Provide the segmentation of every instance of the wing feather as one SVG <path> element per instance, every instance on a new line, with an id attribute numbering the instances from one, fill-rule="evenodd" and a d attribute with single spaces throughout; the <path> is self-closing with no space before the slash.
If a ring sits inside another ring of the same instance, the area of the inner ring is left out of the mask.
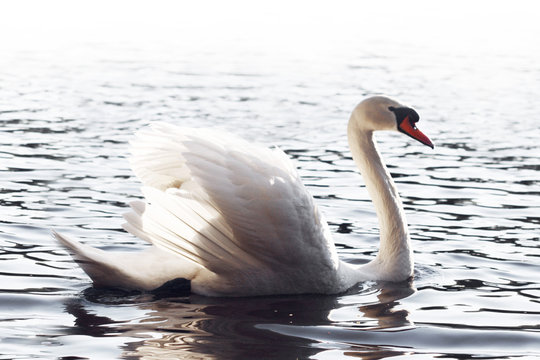
<path id="1" fill-rule="evenodd" d="M 216 273 L 243 271 L 264 267 L 271 269 L 278 263 L 280 267 L 312 265 L 320 268 L 337 266 L 337 255 L 327 227 L 291 161 L 283 151 L 252 144 L 231 135 L 209 130 L 180 128 L 166 124 L 158 124 L 151 129 L 140 131 L 133 143 L 133 157 L 131 161 L 134 170 L 145 186 L 143 192 L 149 205 L 132 204 L 133 215 L 128 215 L 126 229 L 134 234 L 159 246 L 174 252 Z"/>

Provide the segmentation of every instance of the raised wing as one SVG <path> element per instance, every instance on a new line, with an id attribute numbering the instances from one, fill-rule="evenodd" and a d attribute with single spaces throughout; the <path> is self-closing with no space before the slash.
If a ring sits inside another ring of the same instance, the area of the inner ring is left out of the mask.
<path id="1" fill-rule="evenodd" d="M 149 205 L 134 204 L 134 212 L 127 215 L 126 229 L 140 237 L 176 253 L 218 274 L 264 268 L 279 271 L 289 268 L 317 269 L 336 268 L 338 263 L 337 255 L 326 224 L 288 157 L 280 149 L 270 149 L 249 143 L 234 136 L 209 130 L 179 128 L 168 124 L 158 124 L 147 130 L 141 131 L 133 143 L 132 167 L 146 187 L 144 194 Z"/>

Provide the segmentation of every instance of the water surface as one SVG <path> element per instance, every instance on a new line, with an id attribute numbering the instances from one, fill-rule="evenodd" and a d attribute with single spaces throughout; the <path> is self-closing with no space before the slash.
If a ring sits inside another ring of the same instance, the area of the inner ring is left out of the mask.
<path id="1" fill-rule="evenodd" d="M 357 8 L 315 9 L 311 17 L 276 6 L 257 10 L 246 5 L 250 18 L 230 10 L 211 18 L 215 26 L 208 29 L 199 21 L 205 9 L 174 9 L 185 22 L 173 22 L 174 16 L 137 7 L 133 9 L 143 24 L 156 26 L 142 30 L 136 21 L 121 23 L 125 28 L 117 29 L 112 15 L 105 16 L 101 31 L 75 19 L 35 34 L 34 42 L 23 34 L 20 42 L 6 42 L 7 53 L 0 60 L 0 358 L 121 358 L 125 359 L 334 358 L 453 358 L 457 359 L 532 358 L 540 357 L 540 249 L 540 152 L 539 137 L 540 60 L 528 39 L 534 29 L 526 14 L 497 3 L 487 17 L 482 6 L 467 13 L 449 10 L 444 14 L 424 3 L 403 20 L 400 5 L 389 15 L 383 5 L 368 10 L 362 21 L 353 22 Z M 340 256 L 354 264 L 370 260 L 378 250 L 378 224 L 370 199 L 349 155 L 345 133 L 349 112 L 365 96 L 385 92 L 415 107 L 421 116 L 420 128 L 434 140 L 434 151 L 398 134 L 380 134 L 380 147 L 403 198 L 417 263 L 415 278 L 410 284 L 366 283 L 337 296 L 314 295 L 219 299 L 183 294 L 140 294 L 94 290 L 88 278 L 50 236 L 52 227 L 96 247 L 114 250 L 141 249 L 145 244 L 120 230 L 128 202 L 140 197 L 139 184 L 128 166 L 129 141 L 135 131 L 155 120 L 186 126 L 217 127 L 269 146 L 279 145 L 296 163 L 305 182 L 328 219 Z M 369 31 L 385 15 L 393 25 L 381 31 Z M 68 38 L 62 25 L 76 29 Z M 485 27 L 476 28 L 479 15 Z"/>

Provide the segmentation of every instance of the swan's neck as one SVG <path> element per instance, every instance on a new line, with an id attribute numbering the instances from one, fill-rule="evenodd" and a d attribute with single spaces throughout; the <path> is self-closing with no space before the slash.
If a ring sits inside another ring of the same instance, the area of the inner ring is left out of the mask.
<path id="1" fill-rule="evenodd" d="M 412 275 L 413 267 L 412 253 L 410 246 L 407 224 L 401 200 L 391 176 L 377 150 L 372 131 L 357 129 L 349 127 L 349 143 L 354 161 L 360 170 L 373 203 L 378 217 L 380 229 L 380 249 L 376 258 L 361 268 L 364 274 L 374 280 L 388 280 L 397 281 L 404 280 Z"/>

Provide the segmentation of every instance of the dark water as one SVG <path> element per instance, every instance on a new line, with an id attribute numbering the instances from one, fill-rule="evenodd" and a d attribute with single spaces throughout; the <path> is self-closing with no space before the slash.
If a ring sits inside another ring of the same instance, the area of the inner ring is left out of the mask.
<path id="1" fill-rule="evenodd" d="M 211 31 L 196 19 L 187 24 L 164 12 L 148 23 L 127 22 L 118 30 L 114 15 L 107 15 L 95 40 L 93 24 L 74 21 L 40 32 L 9 41 L 0 64 L 0 359 L 59 358 L 187 359 L 314 358 L 410 359 L 441 358 L 466 359 L 532 358 L 540 357 L 540 105 L 540 52 L 527 39 L 539 31 L 526 19 L 527 11 L 516 12 L 499 4 L 487 15 L 484 8 L 441 15 L 427 4 L 412 15 L 416 27 L 392 11 L 393 27 L 377 32 L 369 31 L 388 10 L 382 5 L 369 11 L 361 23 L 347 7 L 330 16 L 322 8 L 296 28 L 297 19 L 278 7 L 254 11 L 252 20 L 232 12 L 213 16 Z M 303 178 L 327 217 L 341 256 L 351 262 L 364 262 L 376 255 L 378 226 L 372 205 L 348 152 L 345 130 L 350 111 L 364 96 L 384 92 L 414 106 L 421 115 L 420 127 L 437 145 L 433 151 L 397 134 L 379 135 L 381 149 L 401 192 L 410 226 L 417 266 L 415 280 L 408 284 L 365 283 L 340 296 L 285 296 L 231 299 L 126 293 L 92 290 L 89 280 L 50 236 L 52 227 L 96 247 L 139 250 L 144 244 L 121 230 L 122 216 L 128 202 L 139 197 L 139 184 L 128 167 L 128 142 L 135 131 L 154 120 L 189 126 L 218 127 L 268 145 L 278 145 L 294 158 Z M 203 15 L 204 7 L 179 17 L 183 20 Z M 136 8 L 138 19 L 145 19 L 145 9 Z M 274 31 L 261 30 L 275 21 Z"/>

